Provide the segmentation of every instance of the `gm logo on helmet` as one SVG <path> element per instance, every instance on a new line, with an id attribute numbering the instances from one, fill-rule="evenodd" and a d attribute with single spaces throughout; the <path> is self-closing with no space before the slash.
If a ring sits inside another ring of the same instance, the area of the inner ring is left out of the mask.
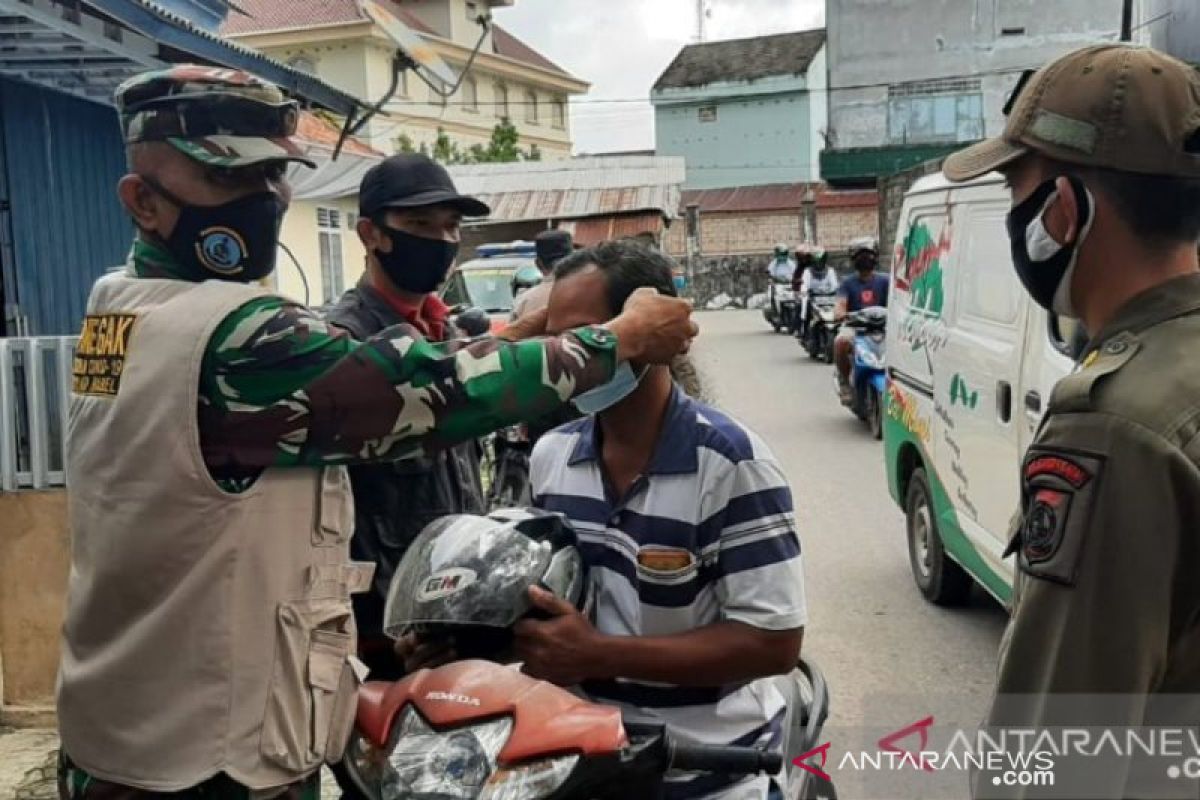
<path id="1" fill-rule="evenodd" d="M 214 227 L 202 231 L 196 246 L 197 257 L 205 267 L 218 274 L 231 275 L 242 271 L 242 263 L 247 253 L 247 248 L 245 242 L 237 231 L 226 227 Z"/>
<path id="2" fill-rule="evenodd" d="M 451 568 L 434 573 L 427 578 L 424 584 L 418 592 L 417 597 L 418 602 L 428 602 L 450 596 L 460 592 L 476 582 L 478 576 L 473 570 L 466 568 Z"/>

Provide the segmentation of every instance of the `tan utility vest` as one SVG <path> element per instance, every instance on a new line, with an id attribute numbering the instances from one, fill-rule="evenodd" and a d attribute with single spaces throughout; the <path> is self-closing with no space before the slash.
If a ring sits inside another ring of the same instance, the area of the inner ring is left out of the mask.
<path id="1" fill-rule="evenodd" d="M 348 545 L 353 523 L 353 500 L 343 468 L 271 468 L 245 494 L 227 494 L 215 484 L 202 460 L 197 421 L 199 378 L 203 353 L 218 323 L 243 304 L 267 293 L 257 287 L 217 281 L 193 283 L 109 274 L 93 287 L 77 359 L 66 442 L 72 557 L 57 709 L 64 750 L 80 768 L 104 780 L 153 791 L 180 791 L 222 772 L 252 789 L 268 789 L 297 781 L 342 754 L 356 706 L 355 637 L 349 595 L 368 586 L 372 567 L 350 563 Z"/>

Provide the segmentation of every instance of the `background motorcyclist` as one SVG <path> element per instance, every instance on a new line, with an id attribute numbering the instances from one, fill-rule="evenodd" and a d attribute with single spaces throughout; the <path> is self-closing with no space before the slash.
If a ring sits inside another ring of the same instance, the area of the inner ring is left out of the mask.
<path id="1" fill-rule="evenodd" d="M 774 282 L 787 283 L 791 282 L 796 271 L 797 264 L 791 255 L 791 251 L 788 245 L 784 243 L 780 243 L 775 246 L 772 259 L 767 268 L 768 273 Z"/>
<path id="2" fill-rule="evenodd" d="M 788 325 L 790 321 L 784 317 L 785 310 L 780 299 L 780 289 L 791 289 L 797 270 L 797 265 L 791 254 L 791 248 L 785 243 L 778 243 L 774 249 L 772 259 L 766 268 L 770 279 L 768 287 L 767 307 L 764 311 L 766 318 L 777 330 Z"/>
<path id="3" fill-rule="evenodd" d="M 514 300 L 518 299 L 526 292 L 541 284 L 544 278 L 538 267 L 531 265 L 518 268 L 514 272 L 510 284 Z M 514 308 L 513 315 L 514 320 L 519 316 Z"/>
<path id="4" fill-rule="evenodd" d="M 878 249 L 876 240 L 872 237 L 863 237 L 850 242 L 849 254 L 855 273 L 843 280 L 838 290 L 837 319 L 843 321 L 848 314 L 873 306 L 886 306 L 888 302 L 889 280 L 887 276 L 878 273 Z M 852 401 L 849 379 L 851 368 L 851 356 L 855 332 L 853 328 L 842 326 L 835 340 L 835 357 L 839 390 L 843 404 L 847 405 Z"/>
<path id="5" fill-rule="evenodd" d="M 793 288 L 799 296 L 795 329 L 802 338 L 806 334 L 808 323 L 809 294 L 813 292 L 834 292 L 838 289 L 836 272 L 828 268 L 828 254 L 823 248 L 806 245 L 800 245 L 796 251 L 797 270 L 793 280 Z"/>

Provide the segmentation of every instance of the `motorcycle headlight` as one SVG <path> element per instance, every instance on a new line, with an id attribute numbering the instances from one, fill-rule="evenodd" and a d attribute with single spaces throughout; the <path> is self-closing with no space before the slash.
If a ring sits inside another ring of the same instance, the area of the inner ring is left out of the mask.
<path id="1" fill-rule="evenodd" d="M 883 360 L 873 352 L 864 348 L 859 350 L 858 356 L 861 361 L 867 366 L 874 369 L 884 369 Z"/>
<path id="2" fill-rule="evenodd" d="M 539 800 L 550 795 L 561 787 L 572 773 L 579 760 L 579 755 L 570 755 L 521 765 L 496 771 L 479 796 L 479 800 Z"/>
<path id="3" fill-rule="evenodd" d="M 414 708 L 409 705 L 403 712 L 387 751 L 380 750 L 356 735 L 347 754 L 351 774 L 364 792 L 376 800 L 476 800 L 496 771 L 498 755 L 511 734 L 513 721 L 507 717 L 476 725 L 440 732 L 432 729 Z"/>

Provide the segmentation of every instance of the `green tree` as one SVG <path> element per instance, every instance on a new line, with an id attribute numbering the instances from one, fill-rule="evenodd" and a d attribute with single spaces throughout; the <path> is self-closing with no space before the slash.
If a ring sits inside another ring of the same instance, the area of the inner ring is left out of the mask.
<path id="1" fill-rule="evenodd" d="M 484 163 L 508 163 L 520 161 L 541 161 L 541 152 L 536 144 L 531 144 L 528 151 L 522 150 L 519 145 L 519 132 L 506 116 L 494 127 L 488 145 L 476 144 L 464 148 L 451 139 L 442 127 L 438 129 L 437 137 L 432 148 L 422 144 L 419 151 L 439 162 L 448 165 Z"/>
<path id="2" fill-rule="evenodd" d="M 416 152 L 416 148 L 412 139 L 408 134 L 402 133 L 395 139 L 395 152 L 400 153 L 412 153 Z"/>

